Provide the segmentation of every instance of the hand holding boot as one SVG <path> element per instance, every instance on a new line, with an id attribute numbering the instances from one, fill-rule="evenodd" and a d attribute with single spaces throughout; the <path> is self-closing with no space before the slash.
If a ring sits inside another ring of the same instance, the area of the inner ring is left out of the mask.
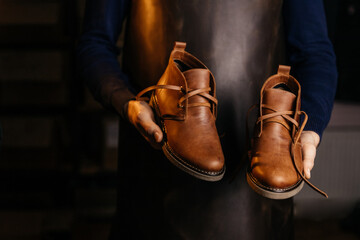
<path id="1" fill-rule="evenodd" d="M 316 150 L 318 145 L 320 141 L 320 137 L 319 136 L 316 132 L 312 131 L 303 131 L 300 138 L 301 140 L 302 147 L 303 161 L 305 177 L 309 180 L 311 176 L 310 172 L 314 166 L 314 162 L 316 154 Z"/>
<path id="2" fill-rule="evenodd" d="M 215 78 L 207 67 L 195 57 L 189 53 L 185 51 L 186 43 L 180 42 L 175 42 L 173 50 L 170 55 L 168 65 L 156 85 L 150 86 L 140 91 L 136 96 L 136 101 L 130 101 L 125 111 L 130 121 L 151 144 L 155 147 L 159 146 L 160 142 L 164 154 L 172 164 L 187 173 L 197 178 L 207 181 L 217 181 L 221 180 L 225 172 L 224 158 L 220 141 L 215 124 L 217 104 L 215 85 Z M 156 125 L 154 121 L 155 117 L 160 127 Z M 141 102 L 145 99 L 149 101 L 149 105 L 145 102 Z M 150 109 L 153 108 L 154 112 Z"/>
<path id="3" fill-rule="evenodd" d="M 258 118 L 252 140 L 252 147 L 250 153 L 250 163 L 247 172 L 247 181 L 254 191 L 265 197 L 276 199 L 285 199 L 295 196 L 302 188 L 305 182 L 312 188 L 324 196 L 328 197 L 326 193 L 322 191 L 309 182 L 310 172 L 314 164 L 316 152 L 316 148 L 319 142 L 319 137 L 314 131 L 303 131 L 308 118 L 305 112 L 300 110 L 301 90 L 301 86 L 294 77 L 290 75 L 290 67 L 286 66 L 280 65 L 277 73 L 266 80 L 260 92 L 260 98 Z M 301 123 L 300 119 L 301 115 L 305 117 Z"/>
<path id="4" fill-rule="evenodd" d="M 125 109 L 128 109 L 125 113 L 128 118 L 129 122 L 135 126 L 135 127 L 150 144 L 156 149 L 161 149 L 161 142 L 163 138 L 163 134 L 159 126 L 155 122 L 154 114 L 152 109 L 147 102 L 141 101 L 131 100 L 126 104 Z"/>
<path id="5" fill-rule="evenodd" d="M 143 101 L 129 100 L 123 107 L 122 101 L 122 97 L 116 91 L 112 97 L 111 101 L 113 106 L 119 114 L 123 115 L 124 117 L 128 119 L 131 124 L 135 126 L 135 127 L 150 144 L 156 149 L 161 149 L 161 143 L 163 138 L 163 134 L 159 126 L 155 122 L 153 110 L 147 102 Z"/>

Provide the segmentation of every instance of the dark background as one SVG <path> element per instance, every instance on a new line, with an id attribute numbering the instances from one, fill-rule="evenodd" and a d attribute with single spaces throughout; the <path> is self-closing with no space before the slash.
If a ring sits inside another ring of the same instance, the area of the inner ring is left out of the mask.
<path id="1" fill-rule="evenodd" d="M 61 239 L 106 239 L 115 210 L 116 194 L 116 185 L 118 121 L 116 115 L 103 109 L 99 104 L 94 101 L 80 79 L 76 75 L 75 50 L 78 37 L 80 33 L 85 0 L 0 0 L 0 123 L 2 127 L 0 155 L 0 240 Z M 334 121 L 329 126 L 329 135 L 325 134 L 319 158 L 325 156 L 330 143 L 327 139 L 347 131 L 355 134 L 355 140 L 360 136 L 360 122 L 356 124 L 360 114 L 360 0 L 326 0 L 325 6 L 328 19 L 329 35 L 334 45 L 338 60 L 339 80 Z M 330 202 L 343 212 L 313 216 L 307 207 L 318 208 L 322 201 L 308 197 L 306 190 L 296 201 L 296 239 L 358 239 L 360 226 L 359 208 L 356 211 L 356 203 L 360 198 L 356 192 L 344 201 L 339 197 L 341 204 L 337 201 Z M 354 141 L 356 145 L 360 149 L 359 142 Z M 123 45 L 120 38 L 119 46 Z"/>

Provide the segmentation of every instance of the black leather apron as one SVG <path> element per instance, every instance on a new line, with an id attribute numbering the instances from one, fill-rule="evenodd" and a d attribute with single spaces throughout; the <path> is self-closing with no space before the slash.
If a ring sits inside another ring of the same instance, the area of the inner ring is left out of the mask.
<path id="1" fill-rule="evenodd" d="M 123 68 L 133 83 L 139 90 L 156 83 L 165 69 L 174 41 L 187 41 L 187 51 L 201 60 L 214 74 L 217 86 L 217 96 L 219 101 L 217 125 L 225 156 L 227 171 L 223 180 L 215 183 L 196 179 L 172 166 L 160 151 L 152 150 L 136 131 L 124 121 L 120 126 L 119 163 L 120 180 L 118 221 L 114 228 L 113 235 L 114 239 L 215 239 L 223 240 L 232 239 L 287 239 L 291 236 L 292 200 L 275 201 L 260 197 L 249 188 L 244 177 L 244 171 L 240 172 L 233 182 L 229 182 L 235 167 L 244 154 L 245 144 L 245 118 L 248 108 L 253 104 L 258 102 L 259 91 L 266 78 L 274 73 L 283 55 L 283 46 L 281 30 L 281 20 L 282 0 L 134 0 L 128 20 L 124 51 Z"/>

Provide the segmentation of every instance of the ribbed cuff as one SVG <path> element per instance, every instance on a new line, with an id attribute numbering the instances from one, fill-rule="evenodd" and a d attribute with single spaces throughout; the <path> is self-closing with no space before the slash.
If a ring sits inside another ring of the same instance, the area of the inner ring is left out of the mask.
<path id="1" fill-rule="evenodd" d="M 322 118 L 318 118 L 318 117 L 312 115 L 311 117 L 310 115 L 307 123 L 304 129 L 304 131 L 312 131 L 316 132 L 319 136 L 321 142 L 323 132 L 325 129 L 327 124 L 324 122 Z"/>
<path id="2" fill-rule="evenodd" d="M 135 95 L 130 91 L 128 89 L 118 88 L 120 89 L 115 89 L 115 90 L 111 92 L 110 99 L 110 104 L 112 107 L 123 119 L 128 121 L 127 110 L 128 102 L 135 99 Z"/>

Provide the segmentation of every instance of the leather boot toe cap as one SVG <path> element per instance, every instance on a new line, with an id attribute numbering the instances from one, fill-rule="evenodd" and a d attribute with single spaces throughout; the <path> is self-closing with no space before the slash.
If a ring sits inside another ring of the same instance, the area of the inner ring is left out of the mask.
<path id="1" fill-rule="evenodd" d="M 258 166 L 252 169 L 252 175 L 259 183 L 265 187 L 276 191 L 277 190 L 285 190 L 290 188 L 297 184 L 300 179 L 296 173 L 295 174 L 288 170 L 287 171 L 274 169 L 275 168 L 266 168 L 264 167 L 262 168 Z"/>

